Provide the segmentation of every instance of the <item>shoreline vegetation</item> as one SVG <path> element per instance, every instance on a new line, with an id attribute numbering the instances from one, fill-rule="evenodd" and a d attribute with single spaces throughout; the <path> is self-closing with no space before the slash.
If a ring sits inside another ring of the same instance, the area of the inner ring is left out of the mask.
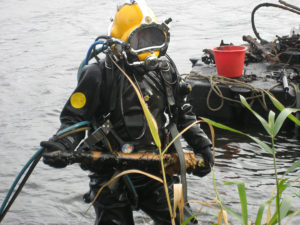
<path id="1" fill-rule="evenodd" d="M 219 123 L 213 121 L 206 118 L 201 118 L 206 122 L 218 128 L 223 129 L 238 134 L 244 135 L 251 139 L 258 144 L 260 148 L 273 156 L 273 165 L 275 180 L 275 187 L 271 194 L 269 199 L 260 204 L 256 215 L 255 222 L 249 221 L 248 215 L 246 190 L 244 182 L 239 181 L 229 182 L 225 182 L 224 185 L 235 185 L 237 186 L 241 207 L 241 213 L 234 211 L 227 207 L 222 205 L 216 185 L 213 171 L 212 170 L 213 177 L 213 181 L 219 207 L 218 225 L 221 225 L 223 220 L 225 224 L 229 224 L 228 221 L 227 211 L 233 216 L 240 221 L 240 224 L 247 225 L 253 225 L 251 224 L 259 225 L 263 224 L 272 225 L 276 224 L 281 225 L 284 218 L 288 220 L 283 224 L 288 224 L 296 215 L 300 214 L 300 209 L 295 211 L 291 209 L 292 203 L 296 198 L 300 198 L 300 193 L 291 185 L 300 180 L 300 177 L 291 181 L 286 176 L 295 169 L 300 166 L 300 159 L 296 159 L 292 166 L 285 172 L 281 178 L 278 177 L 276 159 L 275 138 L 287 118 L 293 121 L 298 126 L 300 126 L 300 122 L 292 113 L 300 112 L 300 109 L 286 108 L 275 98 L 269 93 L 267 94 L 274 105 L 280 112 L 277 117 L 273 111 L 269 111 L 268 121 L 263 118 L 252 109 L 243 96 L 240 96 L 240 100 L 243 105 L 254 114 L 270 137 L 272 145 L 270 146 L 266 144 L 257 138 Z M 289 188 L 294 193 L 295 197 L 293 197 L 287 194 L 283 195 L 284 191 Z M 272 212 L 271 204 L 275 199 L 276 208 Z M 263 219 L 264 213 L 266 206 L 267 208 L 267 218 Z"/>

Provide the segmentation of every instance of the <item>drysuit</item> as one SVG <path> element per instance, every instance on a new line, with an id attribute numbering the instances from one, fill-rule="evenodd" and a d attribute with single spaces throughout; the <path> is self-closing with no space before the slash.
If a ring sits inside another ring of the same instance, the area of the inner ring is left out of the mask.
<path id="1" fill-rule="evenodd" d="M 72 95 L 65 105 L 60 115 L 61 129 L 81 121 L 91 121 L 94 127 L 98 127 L 109 121 L 110 131 L 107 137 L 114 151 L 128 151 L 127 146 L 131 146 L 131 152 L 151 152 L 158 153 L 136 93 L 128 80 L 112 62 L 107 55 L 104 60 L 84 67 L 77 86 Z M 179 131 L 185 128 L 196 120 L 191 106 L 186 100 L 188 89 L 185 83 L 179 76 L 174 64 L 167 58 L 155 69 L 148 71 L 141 67 L 134 67 L 118 62 L 135 83 L 142 95 L 157 124 L 163 147 L 169 142 L 168 124 L 172 123 L 176 124 Z M 132 208 L 141 209 L 145 212 L 154 220 L 155 224 L 170 224 L 170 217 L 163 186 L 161 183 L 139 174 L 130 174 L 104 189 L 100 196 L 94 204 L 97 217 L 95 224 L 133 224 Z M 213 161 L 211 151 L 211 143 L 199 125 L 195 125 L 182 135 L 197 155 L 201 154 L 206 164 L 206 172 L 200 171 L 198 175 L 202 176 L 209 172 Z M 83 196 L 87 203 L 92 201 L 100 187 L 108 181 L 111 177 L 120 172 L 120 168 L 111 168 L 82 164 L 82 168 L 92 171 L 90 175 L 90 191 Z M 84 131 L 67 136 L 59 141 L 53 140 L 67 151 L 72 151 L 85 136 Z M 72 98 L 78 92 L 85 96 L 83 106 L 77 107 L 72 102 Z M 64 167 L 68 163 L 64 161 L 57 161 L 44 157 L 44 162 L 55 167 Z M 172 200 L 172 184 L 178 182 L 178 176 L 167 176 L 170 195 Z M 103 141 L 97 144 L 102 151 L 108 151 Z M 53 146 L 43 142 L 48 151 L 52 151 Z M 185 208 L 186 216 L 191 216 L 187 208 Z M 162 174 L 154 174 L 160 176 Z"/>

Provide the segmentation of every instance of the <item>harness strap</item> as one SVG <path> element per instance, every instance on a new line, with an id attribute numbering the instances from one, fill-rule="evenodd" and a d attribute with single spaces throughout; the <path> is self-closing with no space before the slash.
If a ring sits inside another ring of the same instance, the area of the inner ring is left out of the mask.
<path id="1" fill-rule="evenodd" d="M 175 104 L 175 100 L 172 88 L 173 82 L 172 75 L 170 70 L 170 66 L 168 64 L 167 66 L 169 67 L 161 69 L 161 73 L 165 88 L 166 92 L 167 99 L 169 106 L 174 106 Z"/>
<path id="2" fill-rule="evenodd" d="M 176 120 L 176 116 L 172 114 L 171 107 L 174 109 L 175 103 L 175 99 L 173 90 L 173 86 L 176 84 L 177 80 L 173 78 L 171 70 L 171 66 L 174 66 L 171 61 L 171 64 L 167 63 L 164 66 L 161 71 L 161 75 L 164 85 L 166 91 L 167 101 L 171 118 L 170 124 L 168 126 L 172 138 L 175 138 L 179 133 L 176 124 L 172 121 Z M 186 170 L 186 166 L 184 154 L 181 144 L 180 140 L 176 139 L 173 145 L 177 153 L 180 164 L 180 178 L 183 189 L 183 192 L 184 202 L 187 202 L 187 191 Z M 176 66 L 175 69 L 175 73 L 177 76 L 176 71 Z"/>
<path id="3" fill-rule="evenodd" d="M 178 157 L 180 164 L 180 174 L 183 191 L 184 202 L 187 202 L 187 190 L 186 171 L 186 166 L 184 153 L 182 149 L 181 143 L 179 139 L 180 138 L 177 138 L 174 143 L 174 146 L 178 155 Z M 169 128 L 172 138 L 174 138 L 178 135 L 178 131 L 176 126 L 175 123 L 171 122 L 169 126 Z"/>
<path id="4" fill-rule="evenodd" d="M 109 94 L 106 99 L 106 105 L 109 106 L 108 111 L 110 112 L 114 110 L 116 106 L 117 93 L 116 89 L 117 81 L 115 72 L 117 72 L 114 69 L 114 65 L 110 60 L 108 57 L 106 57 L 105 62 L 105 73 L 106 89 Z"/>

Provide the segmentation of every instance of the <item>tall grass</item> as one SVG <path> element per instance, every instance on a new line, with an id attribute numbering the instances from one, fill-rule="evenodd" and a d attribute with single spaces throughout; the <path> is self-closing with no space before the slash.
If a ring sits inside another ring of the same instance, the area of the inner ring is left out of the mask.
<path id="1" fill-rule="evenodd" d="M 282 219 L 290 215 L 292 217 L 299 214 L 299 210 L 295 212 L 290 209 L 294 198 L 289 195 L 283 196 L 283 192 L 291 185 L 287 183 L 288 178 L 283 178 L 279 179 L 278 177 L 276 159 L 275 138 L 287 118 L 291 119 L 295 123 L 300 126 L 300 121 L 291 114 L 300 111 L 300 109 L 286 108 L 275 98 L 271 94 L 267 93 L 273 103 L 280 112 L 276 119 L 275 112 L 270 111 L 268 117 L 268 121 L 266 120 L 252 109 L 243 96 L 240 96 L 241 103 L 249 110 L 251 111 L 261 124 L 270 137 L 271 141 L 271 147 L 257 138 L 245 133 L 206 118 L 201 118 L 215 127 L 233 132 L 239 134 L 247 136 L 255 142 L 265 151 L 273 156 L 273 165 L 275 178 L 276 194 L 275 196 L 272 195 L 267 201 L 262 203 L 259 208 L 256 216 L 255 225 L 261 225 L 264 211 L 266 206 L 268 206 L 267 219 L 267 225 L 272 225 L 277 223 L 280 225 Z M 225 185 L 237 185 L 238 189 L 241 206 L 241 214 L 238 213 L 223 206 L 225 208 L 244 225 L 253 224 L 248 220 L 247 199 L 245 185 L 243 182 L 226 182 Z M 285 172 L 284 176 L 296 168 L 300 166 L 300 160 L 298 160 Z M 276 209 L 272 216 L 270 206 L 274 198 L 276 201 Z M 296 196 L 300 198 L 300 195 L 297 191 L 293 190 Z M 215 181 L 214 183 L 215 189 L 216 189 Z M 218 193 L 216 192 L 219 201 Z"/>

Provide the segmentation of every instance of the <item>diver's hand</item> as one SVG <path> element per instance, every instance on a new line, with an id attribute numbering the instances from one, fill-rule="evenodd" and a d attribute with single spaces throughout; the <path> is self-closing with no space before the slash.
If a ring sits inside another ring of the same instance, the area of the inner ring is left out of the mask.
<path id="1" fill-rule="evenodd" d="M 208 146 L 201 150 L 201 153 L 196 154 L 196 157 L 197 159 L 201 157 L 204 161 L 204 168 L 203 165 L 197 165 L 195 169 L 193 170 L 193 174 L 197 176 L 202 177 L 210 173 L 211 171 L 211 167 L 213 167 L 214 163 L 213 155 L 210 146 Z M 198 159 L 197 161 L 199 161 Z"/>
<path id="2" fill-rule="evenodd" d="M 67 153 L 69 152 L 63 142 L 63 138 L 62 140 L 57 140 L 56 138 L 52 138 L 47 141 L 42 141 L 40 144 L 41 146 L 45 148 L 45 150 L 43 156 L 43 162 L 48 165 L 55 168 L 63 168 L 67 166 L 69 164 L 66 158 L 60 157 L 55 157 L 55 153 Z"/>

